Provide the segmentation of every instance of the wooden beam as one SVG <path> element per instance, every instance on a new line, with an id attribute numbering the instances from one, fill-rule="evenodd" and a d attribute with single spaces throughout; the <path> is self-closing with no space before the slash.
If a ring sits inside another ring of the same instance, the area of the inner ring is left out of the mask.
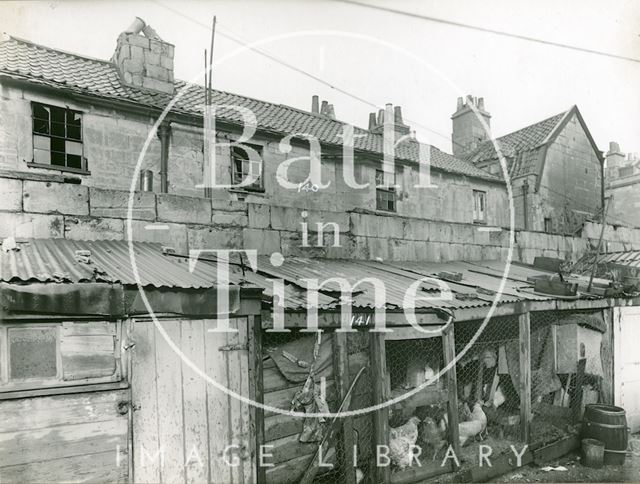
<path id="1" fill-rule="evenodd" d="M 348 353 L 347 348 L 347 333 L 343 332 L 333 332 L 333 364 L 334 378 L 336 382 L 336 388 L 338 395 L 338 401 L 342 401 L 348 392 L 351 381 L 349 369 Z M 338 416 L 341 420 L 342 428 L 342 443 L 344 451 L 340 464 L 345 472 L 345 484 L 356 484 L 356 471 L 353 465 L 354 439 L 353 419 L 350 417 L 343 418 Z"/>
<path id="2" fill-rule="evenodd" d="M 530 312 L 525 312 L 519 316 L 519 359 L 520 379 L 519 383 L 520 407 L 521 439 L 526 443 L 530 442 L 531 404 L 531 363 L 530 340 Z"/>
<path id="3" fill-rule="evenodd" d="M 373 394 L 373 404 L 379 404 L 388 401 L 390 390 L 387 386 L 387 375 L 385 345 L 385 333 L 378 333 L 370 332 L 371 381 L 373 386 L 372 390 Z M 385 406 L 374 412 L 374 455 L 377 455 L 377 445 L 388 446 L 389 442 L 389 434 L 388 407 Z M 388 483 L 390 480 L 390 466 L 376 466 L 375 469 L 376 476 L 374 482 L 379 483 Z"/>
<path id="4" fill-rule="evenodd" d="M 449 442 L 454 450 L 456 456 L 460 456 L 458 416 L 457 379 L 455 363 L 451 367 L 446 373 L 446 382 L 448 395 L 447 410 L 449 426 Z M 450 324 L 442 336 L 444 363 L 445 367 L 450 363 L 455 361 L 455 344 L 454 325 Z M 452 466 L 456 467 L 454 462 Z"/>
<path id="5" fill-rule="evenodd" d="M 248 338 L 249 382 L 249 396 L 253 401 L 264 404 L 263 373 L 262 346 L 262 329 L 260 316 L 248 316 L 248 329 L 247 334 Z M 251 425 L 255 438 L 251 441 L 252 451 L 256 473 L 256 480 L 257 484 L 264 484 L 266 481 L 266 468 L 259 465 L 260 461 L 260 452 L 261 446 L 265 444 L 264 409 L 251 405 Z"/>

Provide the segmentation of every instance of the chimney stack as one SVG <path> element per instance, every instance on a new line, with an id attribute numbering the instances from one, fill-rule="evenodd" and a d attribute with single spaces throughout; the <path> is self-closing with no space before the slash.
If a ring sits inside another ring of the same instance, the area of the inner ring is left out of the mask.
<path id="1" fill-rule="evenodd" d="M 333 104 L 329 104 L 326 100 L 322 101 L 321 105 L 319 107 L 320 101 L 318 95 L 313 95 L 312 100 L 311 113 L 320 115 L 335 120 L 335 112 Z"/>
<path id="2" fill-rule="evenodd" d="M 477 98 L 467 94 L 466 98 L 458 97 L 457 101 L 456 112 L 451 116 L 452 122 L 452 151 L 455 156 L 463 158 L 467 155 L 475 150 L 481 143 L 489 138 L 481 119 L 489 126 L 491 116 L 485 109 L 484 97 Z"/>
<path id="3" fill-rule="evenodd" d="M 397 138 L 405 135 L 410 134 L 411 130 L 409 126 L 404 123 L 402 117 L 402 110 L 400 106 L 394 106 L 389 103 L 387 103 L 384 110 L 380 109 L 378 112 L 377 117 L 375 112 L 369 114 L 369 119 L 368 130 L 377 134 L 383 134 L 386 119 L 392 126 Z"/>
<path id="4" fill-rule="evenodd" d="M 174 46 L 162 40 L 155 31 L 137 16 L 132 25 L 119 35 L 116 48 L 112 61 L 116 66 L 123 84 L 135 88 L 168 94 L 174 94 Z"/>

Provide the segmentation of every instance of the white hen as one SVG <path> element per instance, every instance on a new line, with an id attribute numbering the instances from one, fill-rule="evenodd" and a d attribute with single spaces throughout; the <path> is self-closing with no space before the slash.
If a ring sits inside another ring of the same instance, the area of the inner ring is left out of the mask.
<path id="1" fill-rule="evenodd" d="M 475 403 L 470 417 L 468 421 L 460 422 L 459 425 L 459 438 L 460 446 L 463 446 L 469 439 L 481 434 L 486 430 L 487 422 L 487 418 L 480 403 Z"/>
<path id="2" fill-rule="evenodd" d="M 418 438 L 418 425 L 420 421 L 419 417 L 413 416 L 404 424 L 395 428 L 390 428 L 389 439 L 389 455 L 392 462 L 401 469 L 411 465 L 414 453 L 414 447 Z"/>

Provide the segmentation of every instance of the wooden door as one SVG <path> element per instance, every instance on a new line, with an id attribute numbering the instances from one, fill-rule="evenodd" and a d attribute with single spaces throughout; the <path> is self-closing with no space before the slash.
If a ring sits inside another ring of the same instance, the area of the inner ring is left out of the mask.
<path id="1" fill-rule="evenodd" d="M 236 483 L 255 482 L 254 450 L 250 444 L 252 438 L 250 406 L 216 388 L 195 372 L 173 348 L 151 321 L 134 321 L 133 326 L 135 345 L 132 358 L 133 440 L 133 476 L 135 482 L 190 483 L 211 482 Z M 161 326 L 185 357 L 214 380 L 229 389 L 245 396 L 249 397 L 247 320 L 243 318 L 231 319 L 230 326 L 239 330 L 235 333 L 210 332 L 216 325 L 215 320 L 161 320 Z"/>

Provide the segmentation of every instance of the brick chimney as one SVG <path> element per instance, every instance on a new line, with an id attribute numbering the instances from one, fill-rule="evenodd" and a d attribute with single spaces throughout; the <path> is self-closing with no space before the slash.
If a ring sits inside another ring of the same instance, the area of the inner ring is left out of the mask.
<path id="1" fill-rule="evenodd" d="M 122 83 L 130 87 L 168 94 L 174 94 L 174 46 L 162 40 L 155 31 L 137 16 L 131 26 L 119 35 L 116 48 L 112 61 L 117 67 Z"/>
<path id="2" fill-rule="evenodd" d="M 476 98 L 469 95 L 464 99 L 460 96 L 457 101 L 457 108 L 455 113 L 451 116 L 452 122 L 452 151 L 454 156 L 463 157 L 477 148 L 480 143 L 490 138 L 489 137 L 484 127 L 471 106 L 475 106 L 481 118 L 490 126 L 490 115 L 485 109 L 483 98 Z"/>
<path id="3" fill-rule="evenodd" d="M 393 129 L 397 138 L 411 133 L 410 127 L 404 123 L 402 116 L 402 111 L 400 106 L 394 106 L 388 103 L 386 105 L 384 110 L 379 110 L 376 118 L 376 113 L 369 113 L 369 119 L 368 130 L 377 134 L 382 134 L 384 130 L 385 119 L 392 123 Z"/>

